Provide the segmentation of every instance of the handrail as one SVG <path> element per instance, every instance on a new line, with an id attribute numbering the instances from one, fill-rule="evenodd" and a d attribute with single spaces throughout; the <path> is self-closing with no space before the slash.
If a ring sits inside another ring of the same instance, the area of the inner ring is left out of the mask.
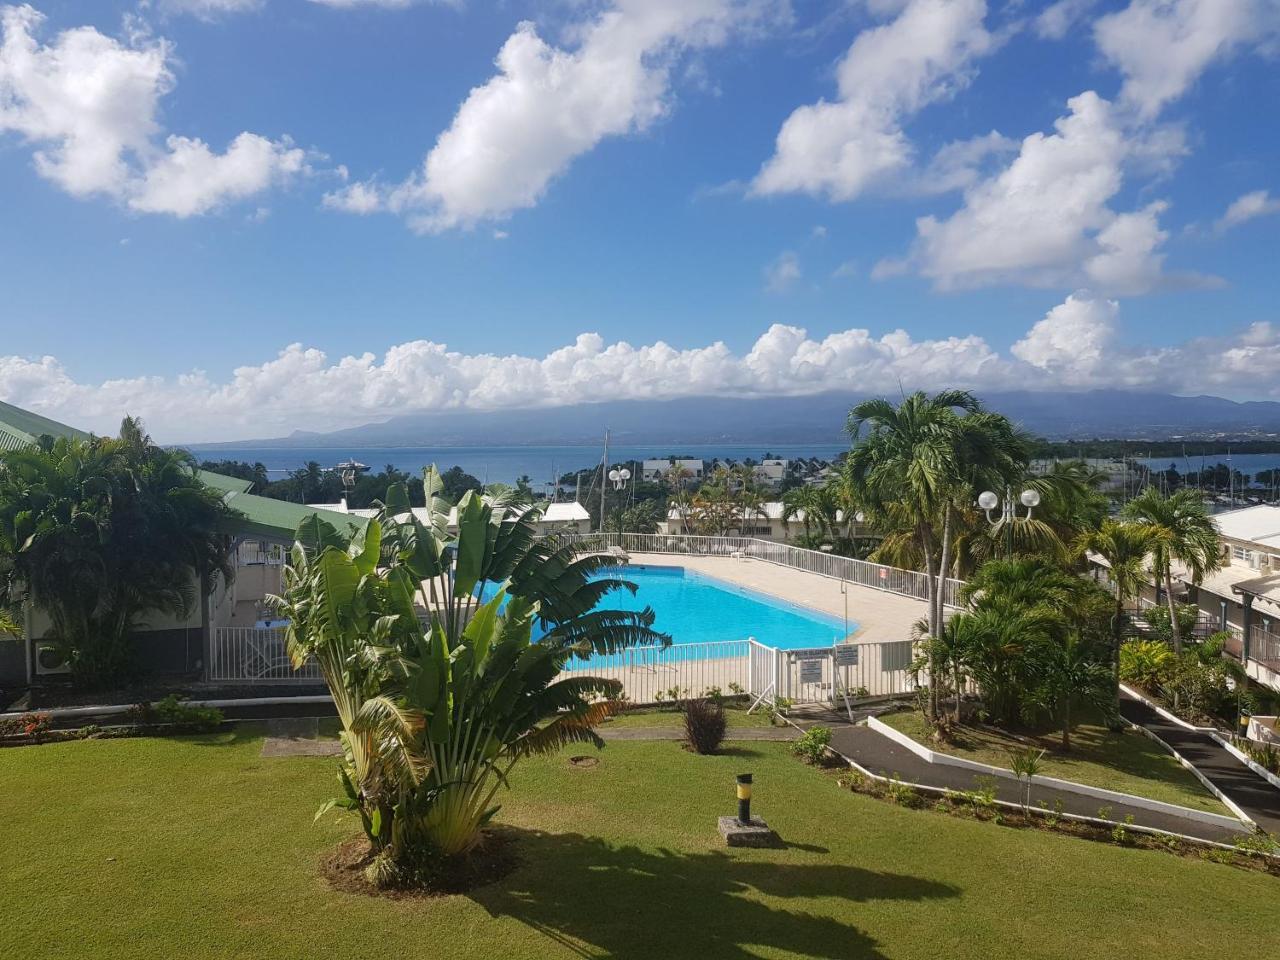
<path id="1" fill-rule="evenodd" d="M 618 547 L 627 552 L 633 552 L 696 556 L 719 556 L 756 559 L 882 591 L 923 600 L 928 598 L 927 578 L 924 573 L 802 548 L 780 542 L 752 537 L 711 536 L 679 534 L 594 533 L 590 534 L 559 534 L 563 538 L 591 549 Z M 959 595 L 965 581 L 948 578 L 942 580 L 945 606 L 960 608 Z"/>

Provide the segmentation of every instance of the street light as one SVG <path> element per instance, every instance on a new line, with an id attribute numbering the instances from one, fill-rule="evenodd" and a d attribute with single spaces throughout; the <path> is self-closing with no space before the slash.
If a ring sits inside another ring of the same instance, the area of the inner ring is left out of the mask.
<path id="1" fill-rule="evenodd" d="M 1018 521 L 1029 521 L 1035 508 L 1041 503 L 1041 497 L 1038 491 L 1029 488 L 1022 491 L 1018 499 L 1025 511 L 1025 516 L 1019 517 L 1011 488 L 1006 487 L 1003 504 L 999 495 L 992 491 L 984 491 L 979 495 L 977 503 L 984 512 L 989 523 L 994 527 L 1003 525 L 1006 533 L 1006 549 L 1008 556 L 1013 554 L 1013 522 Z M 1000 518 L 994 518 L 992 512 L 1001 507 Z"/>
<path id="2" fill-rule="evenodd" d="M 624 467 L 620 469 L 615 468 L 609 471 L 608 478 L 613 484 L 614 490 L 621 490 L 631 478 L 631 472 L 628 468 Z"/>

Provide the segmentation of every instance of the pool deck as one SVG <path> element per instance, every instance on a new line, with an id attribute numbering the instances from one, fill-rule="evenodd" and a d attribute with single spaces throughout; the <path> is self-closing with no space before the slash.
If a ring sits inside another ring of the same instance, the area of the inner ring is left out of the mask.
<path id="1" fill-rule="evenodd" d="M 631 563 L 642 565 L 681 567 L 842 619 L 846 610 L 846 596 L 841 593 L 842 581 L 760 560 L 661 554 L 631 553 Z M 857 642 L 900 641 L 910 639 L 912 624 L 926 616 L 926 604 L 922 601 L 862 586 L 847 584 L 847 608 L 849 621 L 857 625 L 850 637 Z M 758 637 L 762 643 L 770 644 L 769 638 Z"/>

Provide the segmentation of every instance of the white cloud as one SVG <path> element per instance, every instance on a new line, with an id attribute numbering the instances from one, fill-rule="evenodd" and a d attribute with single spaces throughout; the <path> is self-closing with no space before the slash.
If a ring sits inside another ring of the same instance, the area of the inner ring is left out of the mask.
<path id="1" fill-rule="evenodd" d="M 548 44 L 531 21 L 521 22 L 496 56 L 497 74 L 471 91 L 416 173 L 399 186 L 381 192 L 383 206 L 406 217 L 416 230 L 435 232 L 505 218 L 518 210 L 535 206 L 553 181 L 577 158 L 607 138 L 644 132 L 669 111 L 672 67 L 685 52 L 724 44 L 731 35 L 756 28 L 779 10 L 778 0 L 616 0 L 590 18 L 569 25 L 565 47 Z"/>
<path id="2" fill-rule="evenodd" d="M 1129 347 L 1121 342 L 1116 303 L 1080 291 L 1052 309 L 1003 355 L 977 335 L 918 341 L 901 329 L 877 337 L 859 327 L 812 339 L 802 327 L 773 325 L 745 353 L 735 354 L 722 342 L 680 350 L 661 341 L 638 347 L 587 333 L 543 356 L 464 354 L 427 339 L 400 344 L 379 357 L 371 353 L 330 360 L 322 351 L 292 344 L 264 363 L 239 367 L 222 383 L 199 371 L 175 378 L 138 376 L 95 383 L 79 383 L 55 357 L 0 356 L 0 399 L 97 431 L 113 431 L 125 411 L 145 417 L 154 434 L 166 442 L 229 439 L 357 425 L 398 413 L 449 410 L 488 410 L 575 405 L 587 398 L 654 399 L 706 396 L 784 396 L 834 391 L 881 392 L 952 385 L 986 390 L 1079 388 L 1105 386 L 1161 390 L 1280 397 L 1280 324 L 1256 323 L 1242 331 L 1161 348 Z"/>
<path id="3" fill-rule="evenodd" d="M 0 133 L 13 132 L 33 147 L 34 168 L 42 176 L 76 197 L 108 196 L 140 212 L 167 213 L 182 217 L 208 212 L 227 202 L 258 193 L 305 169 L 305 155 L 287 140 L 273 141 L 249 132 L 238 135 L 225 153 L 215 153 L 200 139 L 171 135 L 160 146 L 159 101 L 176 83 L 170 67 L 171 50 L 167 42 L 138 34 L 125 44 L 86 26 L 65 30 L 45 45 L 35 37 L 44 17 L 29 5 L 0 8 Z"/>
<path id="4" fill-rule="evenodd" d="M 793 251 L 785 251 L 763 268 L 766 290 L 775 293 L 784 293 L 803 277 L 799 257 Z"/>
<path id="5" fill-rule="evenodd" d="M 1165 105 L 1181 96 L 1213 62 L 1226 58 L 1241 48 L 1272 42 L 1280 31 L 1280 5 L 1273 0 L 1132 0 L 1126 8 L 1098 19 L 1094 25 L 1095 40 L 1102 53 L 1125 77 L 1119 102 L 1135 108 L 1144 117 L 1154 117 Z"/>
<path id="6" fill-rule="evenodd" d="M 965 193 L 964 205 L 946 220 L 927 215 L 917 220 L 917 239 L 908 258 L 883 260 L 872 272 L 877 279 L 914 269 L 933 280 L 936 287 L 946 290 L 1009 283 L 1046 287 L 1088 285 L 1106 294 L 1139 294 L 1164 283 L 1160 246 L 1168 236 L 1157 220 L 1168 204 L 1158 200 L 1137 211 L 1117 213 L 1109 205 L 1122 187 L 1127 165 L 1155 166 L 1182 153 L 1182 139 L 1167 127 L 1131 132 L 1118 117 L 1115 107 L 1090 90 L 1068 101 L 1069 113 L 1056 121 L 1053 134 L 1035 133 L 1025 138 L 1015 158 L 995 176 L 976 182 Z M 1211 283 L 1212 278 L 1183 278 L 1179 282 Z"/>
<path id="7" fill-rule="evenodd" d="M 382 190 L 374 181 L 354 182 L 335 191 L 325 193 L 322 198 L 324 208 L 362 215 L 377 212 L 386 208 Z"/>
<path id="8" fill-rule="evenodd" d="M 774 155 L 765 163 L 751 186 L 756 195 L 802 192 L 839 201 L 851 200 L 872 186 L 910 167 L 914 160 L 915 148 L 902 128 L 902 122 L 930 104 L 950 98 L 971 80 L 974 61 L 994 48 L 995 41 L 982 24 L 987 10 L 984 0 L 910 0 L 892 22 L 864 31 L 856 38 L 837 69 L 838 99 L 799 107 L 785 120 L 777 136 Z"/>
<path id="9" fill-rule="evenodd" d="M 1011 353 L 1017 358 L 1044 372 L 1056 384 L 1069 387 L 1095 386 L 1105 382 L 1108 374 L 1108 354 L 1115 338 L 1119 305 L 1116 301 L 1095 299 L 1085 292 L 1078 292 L 1050 310 L 1045 318 L 1036 323 L 1025 336 L 1011 347 Z"/>
<path id="10" fill-rule="evenodd" d="M 1042 39 L 1061 40 L 1095 5 L 1097 0 L 1059 0 L 1045 8 L 1035 19 L 1033 25 L 1036 32 Z"/>
<path id="11" fill-rule="evenodd" d="M 435 3 L 451 6 L 458 6 L 462 5 L 462 0 L 309 0 L 313 3 L 336 8 L 379 7 L 393 9 L 403 9 L 421 3 Z"/>
<path id="12" fill-rule="evenodd" d="M 212 19 L 220 15 L 244 12 L 262 7 L 264 0 L 154 0 L 154 5 L 163 13 L 188 14 L 204 19 Z M 144 0 L 138 5 L 144 10 L 153 4 Z"/>
<path id="13" fill-rule="evenodd" d="M 1223 215 L 1215 224 L 1215 230 L 1220 233 L 1253 219 L 1265 216 L 1280 214 L 1280 197 L 1272 198 L 1268 190 L 1256 190 L 1241 196 L 1231 203 Z"/>

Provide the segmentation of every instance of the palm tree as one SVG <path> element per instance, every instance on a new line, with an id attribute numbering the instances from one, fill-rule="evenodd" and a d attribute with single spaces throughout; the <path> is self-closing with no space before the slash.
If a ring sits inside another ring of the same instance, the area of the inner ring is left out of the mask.
<path id="1" fill-rule="evenodd" d="M 1175 653 L 1182 653 L 1182 640 L 1172 582 L 1172 562 L 1182 563 L 1192 584 L 1200 585 L 1204 576 L 1222 566 L 1220 538 L 1198 492 L 1184 488 L 1166 496 L 1154 487 L 1148 487 L 1124 507 L 1125 516 L 1152 527 L 1154 535 L 1152 546 L 1153 569 L 1163 586 L 1170 617 Z"/>
<path id="2" fill-rule="evenodd" d="M 1155 553 L 1157 545 L 1164 535 L 1163 531 L 1149 524 L 1105 519 L 1097 529 L 1076 537 L 1075 548 L 1081 555 L 1091 551 L 1107 563 L 1115 593 L 1115 611 L 1112 619 L 1114 710 L 1118 716 L 1120 697 L 1119 651 L 1124 637 L 1125 605 L 1138 596 L 1146 580 L 1147 558 Z"/>
<path id="3" fill-rule="evenodd" d="M 380 884 L 403 879 L 428 856 L 453 856 L 470 850 L 497 809 L 492 802 L 519 759 L 576 742 L 602 743 L 593 728 L 617 709 L 620 682 L 563 670 L 572 657 L 612 653 L 635 644 L 669 644 L 669 638 L 652 631 L 653 613 L 596 609 L 607 593 L 636 587 L 606 574 L 622 560 L 603 554 L 578 555 L 570 541 L 536 535 L 539 507 L 509 506 L 488 496 L 467 492 L 458 505 L 456 536 L 447 535 L 448 503 L 441 497 L 441 477 L 431 468 L 425 474 L 427 521 L 410 514 L 406 488 L 396 484 L 363 535 L 346 545 L 328 525 L 314 518 L 300 528 L 278 604 L 291 620 L 286 641 L 296 664 L 315 656 L 332 693 L 343 728 L 344 759 L 339 771 L 344 793 L 331 803 L 358 812 L 375 857 L 369 877 Z"/>
<path id="4" fill-rule="evenodd" d="M 208 590 L 218 576 L 229 579 L 233 573 L 223 523 L 231 515 L 218 492 L 206 488 L 196 476 L 196 463 L 186 452 L 166 450 L 153 444 L 137 420 L 125 418 L 119 439 L 42 438 L 36 445 L 4 454 L 0 462 L 0 606 L 13 610 L 29 601 L 48 615 L 53 629 L 47 638 L 68 661 L 77 684 L 105 686 L 124 678 L 132 665 L 131 635 L 151 612 L 189 616 L 202 589 Z"/>
<path id="5" fill-rule="evenodd" d="M 945 581 L 950 575 L 959 516 L 981 488 L 999 483 L 1025 470 L 1028 457 L 1027 441 L 1004 416 L 987 412 L 970 392 L 953 390 L 930 395 L 920 392 L 904 397 L 897 406 L 883 399 L 865 401 L 850 411 L 848 429 L 856 444 L 846 460 L 844 478 L 851 500 L 866 505 L 867 511 L 883 529 L 897 532 L 897 547 L 910 543 L 921 559 L 925 574 L 929 633 L 936 638 L 941 627 L 946 598 Z M 931 716 L 937 716 L 936 694 L 931 693 Z M 885 546 L 891 550 L 896 543 L 888 538 Z"/>
<path id="6" fill-rule="evenodd" d="M 1056 708 L 1061 725 L 1063 750 L 1071 750 L 1070 736 L 1073 729 L 1073 705 L 1081 703 L 1094 707 L 1113 721 L 1112 712 L 1116 707 L 1113 697 L 1114 686 L 1111 671 L 1095 654 L 1092 646 L 1079 631 L 1071 630 L 1062 642 L 1046 646 L 1045 689 L 1049 699 Z"/>

